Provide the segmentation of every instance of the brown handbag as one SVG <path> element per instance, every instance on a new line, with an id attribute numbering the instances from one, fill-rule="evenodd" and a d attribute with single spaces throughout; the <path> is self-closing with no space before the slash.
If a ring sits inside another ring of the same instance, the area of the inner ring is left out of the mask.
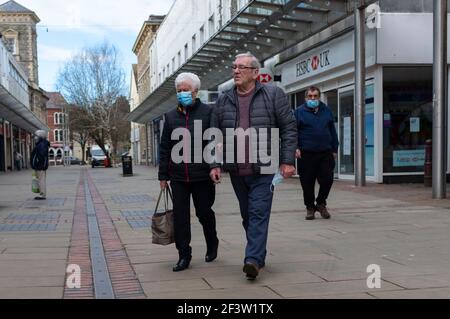
<path id="1" fill-rule="evenodd" d="M 172 202 L 172 208 L 173 206 L 173 198 L 169 187 L 165 188 L 167 189 L 161 190 L 156 206 L 154 215 L 152 217 L 152 243 L 160 245 L 168 245 L 174 243 L 174 232 L 173 209 L 168 209 L 169 195 Z M 162 197 L 164 197 L 165 210 L 162 212 L 158 212 L 158 207 Z"/>

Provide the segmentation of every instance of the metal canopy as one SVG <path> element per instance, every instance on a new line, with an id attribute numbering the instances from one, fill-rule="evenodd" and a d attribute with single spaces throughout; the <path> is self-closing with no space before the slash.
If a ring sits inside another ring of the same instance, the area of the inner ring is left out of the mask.
<path id="1" fill-rule="evenodd" d="M 183 72 L 192 72 L 198 74 L 202 82 L 202 88 L 211 89 L 233 77 L 230 67 L 237 54 L 251 51 L 261 62 L 306 39 L 335 23 L 353 14 L 356 3 L 360 7 L 376 2 L 376 0 L 309 0 L 305 1 L 295 0 L 252 0 L 205 43 L 200 47 L 198 51 L 156 89 L 132 112 L 128 116 L 128 120 L 140 123 L 145 123 L 158 117 L 172 108 L 176 103 L 176 97 L 174 83 L 177 76 Z"/>
<path id="2" fill-rule="evenodd" d="M 0 117 L 1 117 L 19 127 L 31 133 L 35 132 L 37 130 L 48 130 L 49 128 L 29 109 L 15 98 L 0 84 Z"/>

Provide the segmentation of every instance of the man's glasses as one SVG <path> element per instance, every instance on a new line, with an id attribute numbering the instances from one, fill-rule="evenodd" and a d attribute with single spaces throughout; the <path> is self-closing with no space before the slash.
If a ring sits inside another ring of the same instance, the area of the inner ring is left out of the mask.
<path id="1" fill-rule="evenodd" d="M 242 71 L 242 70 L 249 69 L 257 69 L 256 67 L 252 67 L 241 65 L 232 65 L 231 69 L 232 68 L 234 70 L 238 69 Z"/>

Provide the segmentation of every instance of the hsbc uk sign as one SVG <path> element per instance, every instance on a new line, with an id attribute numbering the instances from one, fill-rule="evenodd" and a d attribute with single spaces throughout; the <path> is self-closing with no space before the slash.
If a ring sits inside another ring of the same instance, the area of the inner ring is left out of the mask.
<path id="1" fill-rule="evenodd" d="M 296 76 L 298 77 L 302 77 L 302 76 L 322 69 L 330 65 L 331 65 L 330 58 L 330 50 L 328 50 L 321 52 L 321 53 L 308 58 L 301 61 L 296 64 Z"/>

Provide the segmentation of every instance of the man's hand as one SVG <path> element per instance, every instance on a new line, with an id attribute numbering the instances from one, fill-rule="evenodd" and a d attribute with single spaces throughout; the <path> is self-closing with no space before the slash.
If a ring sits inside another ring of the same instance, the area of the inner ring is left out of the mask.
<path id="1" fill-rule="evenodd" d="M 333 155 L 334 160 L 336 160 L 338 156 L 338 154 L 336 153 L 332 153 Z"/>
<path id="2" fill-rule="evenodd" d="M 164 181 L 160 181 L 160 186 L 163 191 L 165 189 L 168 188 L 169 184 L 168 186 L 168 181 L 162 180 Z"/>
<path id="3" fill-rule="evenodd" d="M 297 149 L 296 152 L 295 157 L 296 155 L 296 159 L 300 159 L 301 157 L 301 153 L 300 149 Z"/>
<path id="4" fill-rule="evenodd" d="M 292 177 L 295 173 L 295 166 L 291 165 L 283 164 L 280 167 L 280 172 L 285 179 Z"/>
<path id="5" fill-rule="evenodd" d="M 221 181 L 221 168 L 215 168 L 210 171 L 210 177 L 212 181 L 213 181 L 215 185 L 219 184 Z"/>

